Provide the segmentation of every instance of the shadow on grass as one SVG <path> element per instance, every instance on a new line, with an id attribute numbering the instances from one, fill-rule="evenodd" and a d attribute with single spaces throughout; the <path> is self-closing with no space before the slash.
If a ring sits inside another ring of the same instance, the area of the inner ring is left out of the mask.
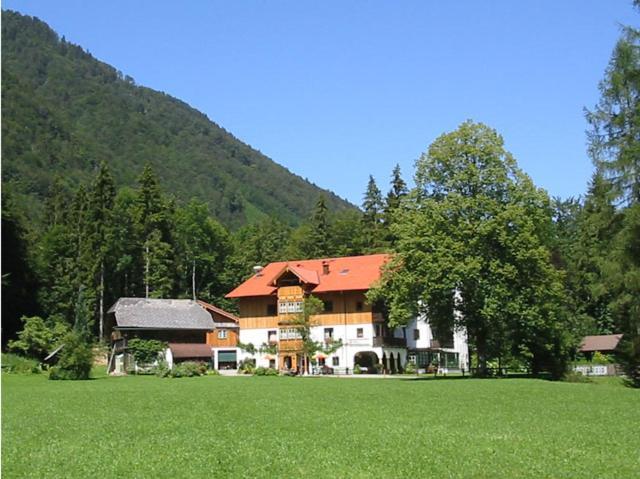
<path id="1" fill-rule="evenodd" d="M 418 376 L 412 375 L 408 375 L 398 378 L 403 381 L 445 381 L 476 380 L 494 380 L 498 379 L 502 380 L 517 379 L 534 379 L 551 380 L 551 376 L 540 375 L 536 376 L 528 374 L 508 374 L 510 375 L 494 376 L 484 376 L 486 377 L 469 375 L 442 376 L 424 375 Z"/>

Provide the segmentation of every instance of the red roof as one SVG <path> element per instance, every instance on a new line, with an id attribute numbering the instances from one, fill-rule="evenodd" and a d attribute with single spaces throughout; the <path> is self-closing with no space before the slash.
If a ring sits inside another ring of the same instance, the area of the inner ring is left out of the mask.
<path id="1" fill-rule="evenodd" d="M 608 351 L 614 351 L 623 335 L 621 334 L 615 334 L 611 335 L 603 335 L 585 336 L 581 344 L 580 349 L 581 352 Z"/>
<path id="2" fill-rule="evenodd" d="M 310 286 L 310 290 L 314 293 L 321 293 L 360 290 L 367 290 L 381 277 L 381 268 L 388 260 L 390 256 L 386 254 L 376 254 L 372 255 L 280 262 L 271 263 L 229 293 L 226 297 L 231 298 L 266 296 L 276 293 L 275 281 L 286 271 L 290 271 L 298 277 L 304 283 Z M 328 265 L 328 274 L 323 273 L 323 264 Z"/>

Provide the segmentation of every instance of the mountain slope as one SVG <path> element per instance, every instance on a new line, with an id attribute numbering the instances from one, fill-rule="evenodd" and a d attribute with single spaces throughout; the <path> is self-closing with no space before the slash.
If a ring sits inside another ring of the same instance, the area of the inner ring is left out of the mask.
<path id="1" fill-rule="evenodd" d="M 226 225 L 234 227 L 267 215 L 295 224 L 307 215 L 320 194 L 325 194 L 329 208 L 335 210 L 354 207 L 335 195 L 304 180 L 237 139 L 204 115 L 183 102 L 165 94 L 135 84 L 133 80 L 110 66 L 97 60 L 81 48 L 62 39 L 42 21 L 10 11 L 2 11 L 2 186 L 11 191 L 31 214 L 39 214 L 53 177 L 59 173 L 70 186 L 88 180 L 102 159 L 108 162 L 119 185 L 133 185 L 144 164 L 150 163 L 160 178 L 165 189 L 184 202 L 194 196 L 208 202 L 212 213 Z"/>

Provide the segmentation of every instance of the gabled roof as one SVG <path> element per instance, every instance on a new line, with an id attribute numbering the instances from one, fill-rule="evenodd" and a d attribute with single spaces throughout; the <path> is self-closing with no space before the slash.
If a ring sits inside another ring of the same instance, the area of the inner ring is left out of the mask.
<path id="1" fill-rule="evenodd" d="M 297 276 L 302 283 L 313 285 L 318 285 L 319 283 L 318 273 L 313 270 L 304 268 L 298 264 L 298 265 L 286 263 L 280 272 L 276 274 L 270 283 L 271 286 L 276 286 L 278 280 L 281 276 L 287 272 L 290 272 Z"/>
<path id="2" fill-rule="evenodd" d="M 271 263 L 255 274 L 228 294 L 227 298 L 235 298 L 274 295 L 277 289 L 274 285 L 276 280 L 287 268 L 309 286 L 309 290 L 315 293 L 323 293 L 345 291 L 367 290 L 381 277 L 381 267 L 391 258 L 387 253 L 370 255 L 282 262 Z M 324 275 L 323 267 L 324 263 L 328 266 L 329 272 Z"/>
<path id="3" fill-rule="evenodd" d="M 170 329 L 205 330 L 210 331 L 214 329 L 214 323 L 210 314 L 200 305 L 195 301 L 183 299 L 159 299 L 137 298 L 120 298 L 107 312 L 115 314 L 117 328 L 150 329 Z"/>
<path id="4" fill-rule="evenodd" d="M 198 299 L 197 303 L 211 313 L 216 326 L 237 327 L 239 322 L 238 318 L 234 315 L 213 305 Z M 217 315 L 222 317 L 223 321 L 218 321 Z"/>
<path id="5" fill-rule="evenodd" d="M 615 334 L 611 335 L 601 335 L 585 336 L 581 344 L 580 349 L 581 352 L 610 351 L 614 351 L 623 335 L 621 334 Z"/>

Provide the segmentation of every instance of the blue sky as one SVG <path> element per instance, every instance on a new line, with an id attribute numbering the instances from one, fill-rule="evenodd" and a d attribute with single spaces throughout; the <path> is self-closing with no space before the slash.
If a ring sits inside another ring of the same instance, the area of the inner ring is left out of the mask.
<path id="1" fill-rule="evenodd" d="M 1 6 L 41 18 L 55 30 L 142 84 L 182 99 L 250 145 L 296 173 L 359 205 L 370 173 L 386 193 L 392 167 L 399 162 L 406 180 L 413 176 L 413 163 L 436 137 L 468 119 L 485 122 L 502 133 L 507 147 L 534 181 L 552 195 L 566 197 L 584 193 L 593 168 L 586 154 L 584 107 L 592 107 L 599 99 L 598 87 L 623 24 L 637 24 L 638 17 L 629 0 L 573 1 L 332 1 L 316 2 L 294 1 L 102 1 L 26 1 L 4 0 Z"/>

